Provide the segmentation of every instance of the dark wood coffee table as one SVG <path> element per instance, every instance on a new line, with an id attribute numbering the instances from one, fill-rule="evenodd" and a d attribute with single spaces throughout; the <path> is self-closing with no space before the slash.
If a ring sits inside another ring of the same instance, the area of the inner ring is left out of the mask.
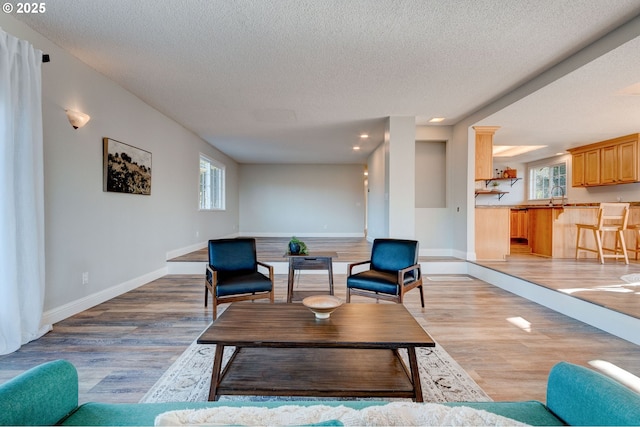
<path id="1" fill-rule="evenodd" d="M 275 304 L 240 302 L 231 304 L 198 339 L 198 344 L 216 344 L 209 398 L 210 402 L 218 399 L 220 395 L 252 395 L 342 397 L 381 397 L 410 398 L 419 402 L 423 401 L 415 348 L 436 346 L 433 340 L 401 304 L 379 304 L 359 303 L 343 304 L 327 320 L 319 320 L 302 304 Z M 223 352 L 226 346 L 235 346 L 235 351 L 222 371 Z M 404 363 L 399 352 L 403 348 L 407 350 L 409 366 Z"/>

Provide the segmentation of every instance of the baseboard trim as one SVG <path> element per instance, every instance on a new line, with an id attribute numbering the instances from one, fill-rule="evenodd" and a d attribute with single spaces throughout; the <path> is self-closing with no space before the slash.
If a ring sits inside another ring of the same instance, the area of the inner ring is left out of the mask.
<path id="1" fill-rule="evenodd" d="M 299 237 L 308 237 L 331 238 L 363 238 L 365 233 L 297 233 L 293 232 L 287 233 L 259 232 L 242 232 L 238 235 L 245 237 L 290 237 L 294 236 Z"/>
<path id="2" fill-rule="evenodd" d="M 208 240 L 200 242 L 181 248 L 169 251 L 166 254 L 166 260 L 172 259 L 207 247 Z M 224 236 L 212 237 L 212 239 L 231 238 L 239 237 L 238 233 L 228 235 Z"/>
<path id="3" fill-rule="evenodd" d="M 168 260 L 193 252 L 197 251 L 206 247 L 207 245 L 207 241 L 202 242 L 178 249 L 169 251 L 166 254 L 166 260 Z"/>
<path id="4" fill-rule="evenodd" d="M 450 249 L 420 249 L 419 252 L 419 256 L 428 257 L 453 257 L 454 251 Z"/>
<path id="5" fill-rule="evenodd" d="M 101 291 L 71 302 L 43 313 L 42 324 L 54 324 L 113 298 L 167 275 L 167 266 L 157 270 L 138 277 Z"/>

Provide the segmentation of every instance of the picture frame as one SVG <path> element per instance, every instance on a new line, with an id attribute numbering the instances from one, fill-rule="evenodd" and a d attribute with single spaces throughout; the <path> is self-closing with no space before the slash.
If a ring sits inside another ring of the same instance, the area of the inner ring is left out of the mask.
<path id="1" fill-rule="evenodd" d="M 133 194 L 147 195 L 151 195 L 152 159 L 152 153 L 125 143 L 104 136 L 103 141 L 103 191 Z"/>

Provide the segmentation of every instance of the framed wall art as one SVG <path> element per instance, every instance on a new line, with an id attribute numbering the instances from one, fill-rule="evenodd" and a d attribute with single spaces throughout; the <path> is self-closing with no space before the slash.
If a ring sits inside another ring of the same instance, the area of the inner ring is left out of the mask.
<path id="1" fill-rule="evenodd" d="M 103 191 L 147 195 L 151 195 L 152 153 L 133 146 L 105 137 L 103 141 Z"/>

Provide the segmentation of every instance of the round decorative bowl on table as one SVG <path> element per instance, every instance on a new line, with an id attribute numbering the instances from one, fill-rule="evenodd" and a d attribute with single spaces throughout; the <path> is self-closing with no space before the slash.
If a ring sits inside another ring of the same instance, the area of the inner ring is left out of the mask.
<path id="1" fill-rule="evenodd" d="M 315 315 L 316 319 L 328 319 L 333 311 L 335 311 L 343 302 L 338 298 L 334 296 L 330 295 L 318 295 L 316 296 L 311 296 L 307 297 L 302 300 L 303 305 L 311 310 Z"/>

